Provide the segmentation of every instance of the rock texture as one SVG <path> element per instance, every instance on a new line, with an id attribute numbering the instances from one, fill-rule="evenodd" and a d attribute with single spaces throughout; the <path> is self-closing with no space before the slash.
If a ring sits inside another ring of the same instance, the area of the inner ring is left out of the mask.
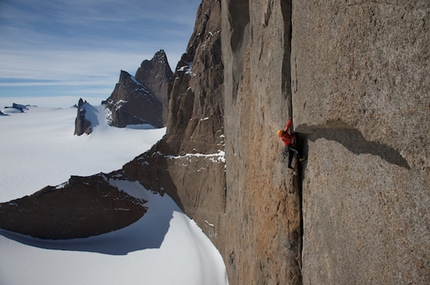
<path id="1" fill-rule="evenodd" d="M 227 185 L 226 215 L 232 223 L 226 227 L 227 251 L 223 252 L 231 284 L 423 284 L 430 282 L 429 252 L 430 216 L 429 138 L 430 94 L 429 76 L 429 1 L 297 1 L 289 4 L 285 1 L 227 1 L 223 3 L 223 60 L 225 64 L 225 118 Z M 281 128 L 289 116 L 293 116 L 299 139 L 308 158 L 301 174 L 302 181 L 293 179 L 279 159 L 280 147 L 275 134 L 277 128 Z"/>
<path id="2" fill-rule="evenodd" d="M 136 72 L 135 79 L 143 85 L 150 89 L 157 99 L 161 102 L 163 111 L 162 114 L 163 120 L 163 124 L 167 124 L 168 104 L 168 87 L 173 74 L 169 64 L 167 56 L 164 50 L 159 50 L 154 56 L 151 60 L 144 60 Z"/>
<path id="3" fill-rule="evenodd" d="M 123 128 L 128 125 L 139 124 L 150 124 L 156 127 L 164 127 L 162 116 L 163 109 L 162 104 L 155 96 L 152 91 L 137 80 L 127 72 L 122 70 L 120 74 L 119 82 L 117 83 L 113 92 L 107 100 L 102 102 L 110 112 L 108 115 L 108 121 L 111 126 Z"/>
<path id="4" fill-rule="evenodd" d="M 112 231 L 126 226 L 136 221 L 147 211 L 143 205 L 146 201 L 132 197 L 113 186 L 109 183 L 109 177 L 103 174 L 86 177 L 72 176 L 67 183 L 55 187 L 48 186 L 32 195 L 8 202 L 0 204 L 0 228 L 11 231 L 40 238 L 51 239 L 67 239 L 88 237 Z"/>
<path id="5" fill-rule="evenodd" d="M 228 221 L 225 230 L 227 243 L 223 252 L 229 276 L 230 284 L 301 284 L 300 258 L 301 244 L 301 203 L 300 180 L 293 176 L 282 161 L 282 143 L 276 135 L 277 130 L 283 127 L 291 114 L 290 61 L 291 13 L 291 1 L 234 1 L 223 1 L 223 19 L 222 48 L 225 67 L 225 112 L 227 209 L 226 214 Z"/>
<path id="6" fill-rule="evenodd" d="M 78 135 L 79 136 L 83 134 L 90 134 L 92 131 L 92 127 L 91 123 L 87 118 L 86 116 L 87 112 L 86 107 L 89 107 L 89 104 L 81 98 L 80 98 L 78 103 L 77 110 L 77 116 L 75 120 L 75 128 L 74 135 Z"/>
<path id="7" fill-rule="evenodd" d="M 307 139 L 308 163 L 304 173 L 303 201 L 304 225 L 303 274 L 305 284 L 428 284 L 430 280 L 430 238 L 430 158 L 430 95 L 429 63 L 430 59 L 430 3 L 425 1 L 308 1 L 295 3 L 293 11 L 292 59 L 293 107 L 296 129 Z"/>

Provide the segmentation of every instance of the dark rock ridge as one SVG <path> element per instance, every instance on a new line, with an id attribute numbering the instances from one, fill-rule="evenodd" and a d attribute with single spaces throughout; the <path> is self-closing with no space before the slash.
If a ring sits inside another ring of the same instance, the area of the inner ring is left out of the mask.
<path id="1" fill-rule="evenodd" d="M 167 109 L 168 87 L 172 74 L 165 52 L 160 49 L 151 60 L 143 60 L 134 77 L 125 71 L 121 71 L 119 81 L 116 85 L 114 91 L 107 100 L 102 102 L 112 113 L 108 116 L 109 124 L 116 127 L 124 127 L 128 125 L 148 123 L 156 127 L 161 127 L 165 126 L 167 119 Z"/>
<path id="2" fill-rule="evenodd" d="M 81 98 L 80 98 L 78 103 L 77 110 L 77 116 L 75 120 L 75 128 L 74 135 L 78 135 L 79 136 L 83 134 L 90 134 L 92 131 L 93 126 L 92 126 L 90 121 L 88 120 L 86 116 L 87 112 L 86 107 L 89 107 L 89 103 L 88 103 Z"/>
<path id="3" fill-rule="evenodd" d="M 144 60 L 141 65 L 136 72 L 135 79 L 150 90 L 161 103 L 163 111 L 162 118 L 163 116 L 163 124 L 167 124 L 168 104 L 168 87 L 173 74 L 169 64 L 167 56 L 163 50 L 159 50 L 154 56 L 151 60 Z"/>
<path id="4" fill-rule="evenodd" d="M 162 104 L 153 94 L 150 90 L 139 82 L 127 72 L 122 70 L 120 74 L 119 82 L 117 83 L 113 92 L 107 100 L 102 102 L 110 112 L 107 116 L 109 125 L 122 128 L 128 125 L 141 124 L 150 124 L 156 127 L 163 127 L 162 110 Z"/>
<path id="5" fill-rule="evenodd" d="M 146 211 L 144 205 L 145 201 L 130 196 L 109 183 L 109 175 L 99 174 L 87 177 L 72 176 L 67 183 L 57 186 L 48 186 L 32 195 L 0 204 L 0 227 L 6 230 L 45 239 L 67 239 L 87 237 L 109 232 L 126 226 L 138 220 Z"/>

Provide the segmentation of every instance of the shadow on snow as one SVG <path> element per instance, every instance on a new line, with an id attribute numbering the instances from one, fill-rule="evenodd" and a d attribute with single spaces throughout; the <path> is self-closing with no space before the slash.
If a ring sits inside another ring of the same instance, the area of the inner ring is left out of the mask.
<path id="1" fill-rule="evenodd" d="M 28 246 L 36 247 L 44 249 L 74 251 L 91 252 L 110 255 L 126 255 L 132 252 L 148 249 L 158 249 L 160 248 L 169 229 L 174 212 L 182 212 L 172 199 L 166 195 L 163 197 L 157 195 L 153 197 L 151 205 L 148 205 L 148 212 L 140 219 L 136 222 L 122 229 L 97 236 L 83 238 L 64 240 L 48 240 L 40 239 L 0 229 L 0 234 L 7 238 Z"/>

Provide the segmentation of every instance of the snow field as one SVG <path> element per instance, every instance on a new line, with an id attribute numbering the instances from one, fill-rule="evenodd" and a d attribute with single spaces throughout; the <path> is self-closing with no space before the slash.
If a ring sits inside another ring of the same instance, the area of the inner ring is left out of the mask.
<path id="1" fill-rule="evenodd" d="M 2 111 L 10 116 L 0 116 L 0 131 L 2 135 L 0 141 L 0 167 L 1 171 L 0 182 L 2 189 L 0 193 L 0 201 L 4 202 L 31 194 L 48 185 L 56 185 L 67 181 L 71 175 L 87 176 L 101 172 L 107 173 L 120 168 L 136 156 L 147 150 L 164 135 L 165 129 L 112 128 L 100 117 L 100 122 L 94 129 L 91 135 L 74 136 L 74 121 L 76 117 L 77 109 L 73 108 L 58 109 L 52 108 L 31 107 L 26 113 L 12 113 L 7 109 Z M 102 107 L 97 105 L 98 116 L 104 115 L 103 110 L 98 110 Z"/>

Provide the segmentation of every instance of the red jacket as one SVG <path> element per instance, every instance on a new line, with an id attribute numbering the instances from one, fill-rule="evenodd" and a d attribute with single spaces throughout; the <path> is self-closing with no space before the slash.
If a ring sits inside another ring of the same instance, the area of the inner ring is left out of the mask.
<path id="1" fill-rule="evenodd" d="M 294 139 L 294 136 L 290 134 L 289 128 L 290 128 L 292 121 L 293 120 L 289 119 L 286 124 L 285 128 L 280 138 L 284 144 L 285 146 L 289 146 L 293 143 Z"/>

